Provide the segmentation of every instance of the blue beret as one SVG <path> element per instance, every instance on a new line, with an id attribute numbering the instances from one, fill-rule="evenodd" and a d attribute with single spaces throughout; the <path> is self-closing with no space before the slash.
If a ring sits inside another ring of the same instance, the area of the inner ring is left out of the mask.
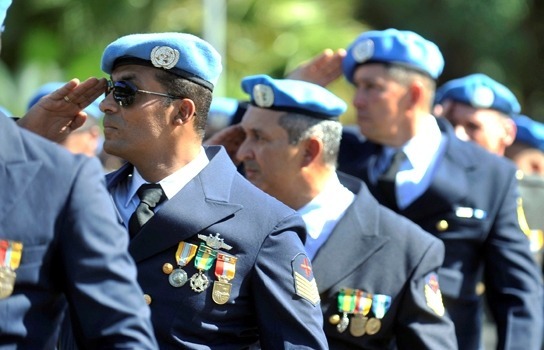
<path id="1" fill-rule="evenodd" d="M 27 108 L 27 110 L 37 103 L 42 97 L 55 91 L 66 84 L 65 82 L 50 82 L 45 84 L 38 88 L 38 89 L 30 99 Z M 101 118 L 103 116 L 103 112 L 99 108 L 99 104 L 103 96 L 96 100 L 84 109 L 84 110 L 88 115 L 97 119 Z"/>
<path id="2" fill-rule="evenodd" d="M 538 149 L 544 152 L 544 124 L 534 120 L 524 115 L 520 115 L 514 118 L 513 118 L 517 128 L 516 141 L 521 142 Z"/>
<path id="3" fill-rule="evenodd" d="M 250 95 L 252 104 L 258 107 L 281 111 L 291 112 L 308 115 L 315 118 L 331 120 L 338 120 L 340 115 L 346 111 L 347 107 L 346 103 L 328 90 L 318 85 L 300 80 L 280 79 L 274 79 L 266 75 L 247 76 L 242 81 L 242 87 L 245 92 Z"/>
<path id="4" fill-rule="evenodd" d="M 207 42 L 191 34 L 170 32 L 164 33 L 134 34 L 121 37 L 107 46 L 102 57 L 101 68 L 106 74 L 111 74 L 115 67 L 128 64 L 137 64 L 160 68 L 168 71 L 207 88 L 212 91 L 222 71 L 221 58 L 218 52 Z"/>
<path id="5" fill-rule="evenodd" d="M 11 0 L 0 0 L 0 27 L 2 32 L 4 28 L 4 23 L 7 13 L 7 11 L 10 6 L 12 2 Z"/>
<path id="6" fill-rule="evenodd" d="M 483 74 L 473 74 L 467 76 L 449 81 L 437 89 L 435 96 L 435 103 L 440 103 L 449 99 L 469 105 L 476 108 L 488 108 L 496 110 L 511 116 L 520 113 L 521 109 L 520 105 L 514 94 L 508 88 L 487 76 Z"/>
<path id="7" fill-rule="evenodd" d="M 389 29 L 381 31 L 367 31 L 358 36 L 355 41 L 351 44 L 347 50 L 347 54 L 342 63 L 343 68 L 343 72 L 347 80 L 353 83 L 353 77 L 357 66 L 367 63 L 386 63 L 399 65 L 422 72 L 434 79 L 438 78 L 442 72 L 444 67 L 444 59 L 438 47 L 432 42 L 425 39 L 418 34 L 410 31 L 400 31 L 396 29 Z"/>

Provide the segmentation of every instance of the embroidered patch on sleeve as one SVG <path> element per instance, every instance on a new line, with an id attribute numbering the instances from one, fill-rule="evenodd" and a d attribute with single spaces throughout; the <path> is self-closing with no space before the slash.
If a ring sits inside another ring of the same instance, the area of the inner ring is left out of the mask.
<path id="1" fill-rule="evenodd" d="M 437 315 L 442 316 L 445 314 L 445 308 L 443 304 L 441 291 L 440 290 L 438 281 L 438 277 L 436 273 L 431 273 L 426 276 L 425 280 L 426 284 L 425 283 L 424 291 L 426 302 L 429 308 L 434 311 Z"/>
<path id="2" fill-rule="evenodd" d="M 320 299 L 310 260 L 304 253 L 299 253 L 292 261 L 292 268 L 295 290 L 295 294 L 307 300 L 315 306 L 320 302 Z"/>

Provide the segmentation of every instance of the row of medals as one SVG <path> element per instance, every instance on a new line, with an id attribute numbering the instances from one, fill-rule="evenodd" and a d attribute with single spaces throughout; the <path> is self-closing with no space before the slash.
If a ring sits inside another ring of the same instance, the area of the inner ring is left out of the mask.
<path id="1" fill-rule="evenodd" d="M 383 294 L 377 294 L 373 295 L 358 289 L 346 288 L 342 288 L 338 294 L 338 307 L 339 311 L 342 315 L 336 314 L 329 316 L 329 323 L 336 325 L 337 331 L 341 333 L 345 332 L 349 328 L 351 336 L 359 337 L 366 334 L 371 335 L 377 334 L 381 328 L 381 319 L 385 314 L 389 308 L 391 301 L 391 297 Z M 375 317 L 366 317 L 372 308 Z M 350 320 L 349 315 L 352 315 Z"/>
<path id="2" fill-rule="evenodd" d="M 338 332 L 343 333 L 349 327 L 350 334 L 353 336 L 358 337 L 362 336 L 366 334 L 371 335 L 378 333 L 381 328 L 381 323 L 380 319 L 372 317 L 367 317 L 360 314 L 353 314 L 350 320 L 347 313 L 343 313 L 342 317 L 336 313 L 329 318 L 329 322 L 334 325 L 336 325 Z"/>
<path id="3" fill-rule="evenodd" d="M 192 290 L 198 293 L 201 293 L 209 287 L 210 281 L 200 268 L 189 280 L 187 273 L 181 268 L 189 263 L 192 257 L 188 257 L 182 264 L 178 259 L 178 266 L 175 270 L 171 263 L 165 263 L 162 268 L 163 272 L 169 275 L 169 283 L 172 287 L 179 288 L 185 285 L 188 280 Z M 221 305 L 226 303 L 230 297 L 232 286 L 227 278 L 219 277 L 214 283 L 212 295 L 212 300 L 216 303 Z M 199 234 L 198 237 L 204 241 L 205 245 L 201 244 L 201 248 L 204 245 L 204 249 L 208 249 L 217 253 L 220 248 L 230 250 L 232 247 L 224 243 L 224 239 L 220 238 L 219 232 L 214 236 L 211 234 L 207 236 Z M 186 243 L 188 246 L 197 247 L 194 245 L 183 242 L 180 242 L 180 246 Z"/>

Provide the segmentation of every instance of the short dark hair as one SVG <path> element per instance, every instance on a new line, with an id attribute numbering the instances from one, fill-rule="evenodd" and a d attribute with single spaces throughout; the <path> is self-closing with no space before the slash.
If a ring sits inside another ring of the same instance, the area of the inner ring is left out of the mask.
<path id="1" fill-rule="evenodd" d="M 174 96 L 181 96 L 189 99 L 194 102 L 196 108 L 195 125 L 194 123 L 195 131 L 203 138 L 204 136 L 207 119 L 212 99 L 212 92 L 208 89 L 200 85 L 164 70 L 157 70 L 156 77 L 158 81 L 165 89 L 167 94 Z M 165 103 L 172 104 L 172 99 L 166 99 Z"/>

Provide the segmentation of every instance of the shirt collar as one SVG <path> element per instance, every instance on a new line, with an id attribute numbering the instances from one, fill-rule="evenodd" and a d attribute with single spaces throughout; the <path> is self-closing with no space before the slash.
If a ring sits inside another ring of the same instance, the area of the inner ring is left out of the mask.
<path id="1" fill-rule="evenodd" d="M 178 170 L 158 182 L 163 189 L 168 199 L 170 199 L 174 196 L 190 181 L 203 169 L 204 169 L 209 162 L 203 147 L 201 147 L 200 151 L 196 158 Z M 148 182 L 143 178 L 136 168 L 134 168 L 133 173 L 128 182 L 128 191 L 125 205 L 127 206 L 136 194 L 140 186 Z"/>

